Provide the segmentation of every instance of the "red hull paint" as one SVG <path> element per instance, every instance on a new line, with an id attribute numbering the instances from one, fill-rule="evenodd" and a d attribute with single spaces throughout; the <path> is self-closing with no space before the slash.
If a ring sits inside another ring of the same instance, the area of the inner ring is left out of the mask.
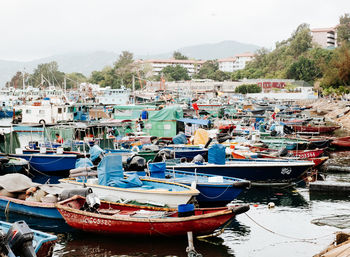
<path id="1" fill-rule="evenodd" d="M 121 207 L 117 204 L 102 202 L 100 209 L 108 209 L 121 210 L 116 215 L 106 215 L 93 213 L 79 210 L 79 207 L 82 205 L 81 198 L 77 201 L 75 197 L 58 204 L 57 207 L 60 212 L 68 224 L 74 228 L 90 232 L 109 234 L 154 236 L 152 235 L 165 236 L 177 236 L 186 235 L 187 231 L 191 231 L 195 234 L 206 234 L 211 233 L 216 229 L 235 217 L 237 209 L 230 209 L 226 207 L 220 208 L 197 209 L 195 215 L 188 217 L 177 217 L 177 212 L 173 210 L 169 216 L 161 218 L 137 218 L 132 216 L 135 210 L 152 210 L 152 208 L 144 207 L 125 208 L 126 205 Z M 246 205 L 244 211 L 238 211 L 239 213 L 247 211 L 250 208 Z M 168 210 L 170 209 L 156 208 L 158 210 Z"/>
<path id="2" fill-rule="evenodd" d="M 336 147 L 345 148 L 350 148 L 350 137 L 341 137 L 343 138 L 338 138 L 332 141 L 331 145 Z"/>
<path id="3" fill-rule="evenodd" d="M 310 126 L 306 126 L 292 125 L 293 129 L 298 132 L 306 132 L 323 133 L 329 133 L 335 131 L 335 130 L 340 128 L 340 126 L 322 126 L 316 127 Z"/>
<path id="4" fill-rule="evenodd" d="M 317 149 L 313 150 L 301 150 L 297 151 L 293 150 L 294 151 L 288 151 L 288 153 L 290 153 L 300 158 L 300 159 L 315 158 L 319 157 L 324 153 L 324 149 Z M 278 150 L 271 149 L 259 147 L 250 147 L 250 150 L 254 152 L 260 151 L 265 153 L 268 154 L 272 152 L 277 152 Z"/>

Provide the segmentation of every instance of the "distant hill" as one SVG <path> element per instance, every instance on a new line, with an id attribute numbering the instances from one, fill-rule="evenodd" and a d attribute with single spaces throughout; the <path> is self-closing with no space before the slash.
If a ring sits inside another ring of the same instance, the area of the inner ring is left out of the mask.
<path id="1" fill-rule="evenodd" d="M 176 50 L 188 57 L 194 59 L 209 60 L 223 58 L 231 57 L 237 54 L 248 52 L 254 52 L 260 48 L 260 46 L 249 44 L 242 43 L 234 41 L 222 41 L 222 42 L 210 44 L 203 44 L 185 47 Z M 153 59 L 168 58 L 172 57 L 173 52 L 166 53 L 153 55 L 138 55 L 135 57 L 142 59 Z"/>
<path id="2" fill-rule="evenodd" d="M 97 51 L 95 52 L 73 53 L 51 56 L 52 57 L 42 58 L 27 62 L 23 62 L 0 60 L 0 87 L 4 86 L 7 80 L 8 82 L 16 72 L 25 69 L 26 72 L 32 73 L 38 64 L 51 62 L 52 61 L 56 61 L 59 66 L 59 70 L 66 73 L 77 72 L 83 73 L 84 75 L 89 76 L 93 70 L 99 70 L 108 65 L 112 65 L 118 59 L 119 53 L 104 51 Z M 243 52 L 254 52 L 261 47 L 254 45 L 241 43 L 234 41 L 225 41 L 217 43 L 211 44 L 206 44 L 184 47 L 176 50 L 191 58 L 205 60 L 230 57 Z M 168 58 L 172 57 L 173 51 L 167 53 L 152 55 L 135 55 L 135 59 L 151 59 Z"/>

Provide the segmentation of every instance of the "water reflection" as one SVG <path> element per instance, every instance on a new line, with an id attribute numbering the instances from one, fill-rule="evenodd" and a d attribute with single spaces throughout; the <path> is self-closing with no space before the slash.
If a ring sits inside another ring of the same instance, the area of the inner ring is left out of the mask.
<path id="1" fill-rule="evenodd" d="M 254 187 L 242 193 L 238 196 L 237 201 L 245 203 L 256 204 L 269 204 L 267 203 L 272 202 L 277 206 L 300 207 L 307 206 L 308 204 L 304 197 L 298 193 L 298 191 L 294 188 L 284 188 L 262 187 Z"/>
<path id="2" fill-rule="evenodd" d="M 80 233 L 78 234 L 66 234 L 66 237 L 60 241 L 61 247 L 57 247 L 55 251 L 54 256 L 104 256 L 122 255 L 125 256 L 187 256 L 186 250 L 187 244 L 187 237 L 171 238 L 129 237 L 107 236 L 96 235 L 87 233 Z M 223 244 L 223 240 L 219 238 L 215 238 L 214 241 L 210 240 L 196 240 L 194 242 L 196 250 L 204 256 L 234 256 L 234 254 L 228 252 L 228 247 Z"/>

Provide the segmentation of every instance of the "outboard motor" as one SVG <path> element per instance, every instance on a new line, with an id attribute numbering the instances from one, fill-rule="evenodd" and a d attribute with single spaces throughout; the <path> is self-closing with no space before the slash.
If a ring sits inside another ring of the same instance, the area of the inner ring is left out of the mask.
<path id="1" fill-rule="evenodd" d="M 280 157 L 287 156 L 288 155 L 288 151 L 287 148 L 285 148 L 281 149 L 278 153 L 279 158 Z"/>
<path id="2" fill-rule="evenodd" d="M 98 207 L 99 209 L 101 202 L 100 204 L 100 199 L 93 193 L 90 194 L 86 196 L 86 200 L 82 208 L 86 211 L 97 213 Z"/>
<path id="3" fill-rule="evenodd" d="M 201 164 L 205 161 L 204 157 L 201 155 L 199 154 L 197 155 L 193 158 L 192 163 Z"/>
<path id="4" fill-rule="evenodd" d="M 130 158 L 128 158 L 126 167 L 125 168 L 126 171 L 144 171 L 147 165 L 146 166 L 146 161 L 143 157 L 135 155 Z"/>
<path id="5" fill-rule="evenodd" d="M 78 189 L 69 189 L 63 190 L 61 194 L 59 195 L 59 199 L 60 201 L 65 200 L 74 196 L 74 195 L 78 195 L 83 196 L 85 197 L 93 192 L 91 188 L 80 188 Z"/>
<path id="6" fill-rule="evenodd" d="M 23 221 L 16 221 L 9 230 L 6 235 L 1 230 L 0 237 L 0 246 L 2 253 L 6 254 L 6 256 L 15 257 L 15 256 L 26 257 L 35 257 L 37 256 L 33 247 L 34 234 L 27 224 Z"/>

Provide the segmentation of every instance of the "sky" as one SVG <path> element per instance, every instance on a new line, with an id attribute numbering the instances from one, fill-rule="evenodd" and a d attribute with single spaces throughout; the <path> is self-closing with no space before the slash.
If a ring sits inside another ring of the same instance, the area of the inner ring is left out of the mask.
<path id="1" fill-rule="evenodd" d="M 340 16 L 350 12 L 350 0 L 239 0 L 100 0 L 0 0 L 0 60 L 26 61 L 60 54 L 96 51 L 111 51 L 119 53 L 125 49 L 136 54 L 155 54 L 173 51 L 182 47 L 208 43 L 215 43 L 227 40 L 232 40 L 244 43 L 254 44 L 272 49 L 276 42 L 288 38 L 299 24 L 308 23 L 311 28 L 330 27 L 337 25 Z"/>

